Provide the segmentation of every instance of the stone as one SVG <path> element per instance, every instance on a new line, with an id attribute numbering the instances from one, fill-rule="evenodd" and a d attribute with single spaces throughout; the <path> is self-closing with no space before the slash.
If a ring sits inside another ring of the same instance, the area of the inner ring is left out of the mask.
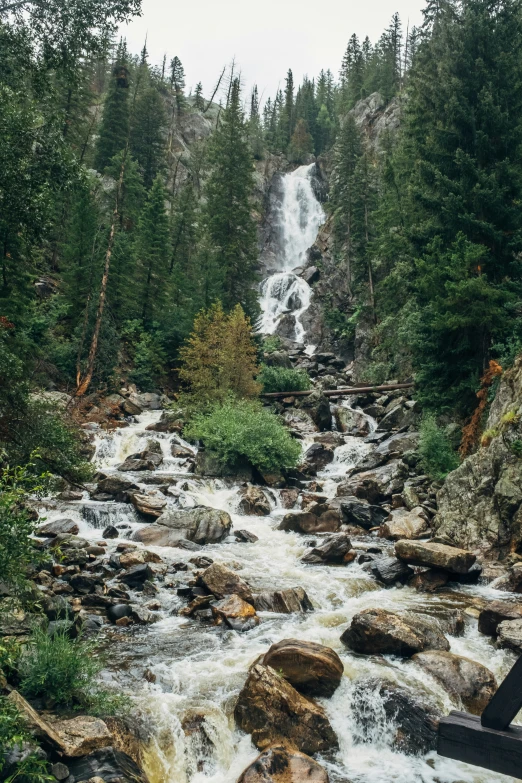
<path id="1" fill-rule="evenodd" d="M 388 431 L 396 429 L 399 429 L 407 424 L 413 423 L 415 419 L 412 415 L 412 412 L 404 409 L 401 404 L 393 406 L 391 410 L 380 420 L 377 430 L 380 431 Z"/>
<path id="2" fill-rule="evenodd" d="M 413 660 L 432 676 L 439 681 L 442 685 L 451 695 L 460 699 L 466 709 L 473 714 L 480 715 L 496 691 L 497 685 L 494 675 L 484 666 L 468 658 L 456 655 L 448 651 L 436 650 L 430 650 L 414 655 Z"/>
<path id="3" fill-rule="evenodd" d="M 336 532 L 341 527 L 341 521 L 340 512 L 335 509 L 331 509 L 322 504 L 318 504 L 308 512 L 296 512 L 285 515 L 278 527 L 279 530 L 296 532 L 308 534 L 315 534 L 321 532 Z"/>
<path id="4" fill-rule="evenodd" d="M 229 595 L 236 594 L 249 603 L 253 603 L 253 597 L 250 587 L 234 572 L 219 563 L 214 563 L 198 577 L 198 582 L 217 598 L 222 599 Z"/>
<path id="5" fill-rule="evenodd" d="M 328 399 L 321 391 L 315 390 L 310 395 L 300 398 L 297 404 L 299 408 L 309 414 L 313 422 L 320 431 L 332 430 L 332 416 Z"/>
<path id="6" fill-rule="evenodd" d="M 360 499 L 364 499 L 373 505 L 384 502 L 394 494 L 402 492 L 405 479 L 408 474 L 408 467 L 400 460 L 393 460 L 375 469 L 357 473 L 339 484 L 337 491 L 337 496 L 355 496 Z"/>
<path id="7" fill-rule="evenodd" d="M 328 775 L 325 769 L 310 757 L 300 752 L 276 745 L 271 747 L 259 755 L 240 776 L 236 783 L 328 783 Z"/>
<path id="8" fill-rule="evenodd" d="M 84 595 L 94 592 L 97 585 L 101 585 L 102 583 L 98 577 L 83 573 L 75 574 L 70 578 L 69 583 L 75 592 Z"/>
<path id="9" fill-rule="evenodd" d="M 71 490 L 64 490 L 57 495 L 58 499 L 70 502 L 71 501 L 75 501 L 82 500 L 83 496 L 82 492 Z"/>
<path id="10" fill-rule="evenodd" d="M 208 449 L 199 449 L 196 457 L 195 472 L 197 475 L 222 478 L 223 477 L 228 477 L 247 482 L 252 480 L 252 466 L 245 461 L 232 465 L 224 465 L 216 453 Z"/>
<path id="11" fill-rule="evenodd" d="M 301 558 L 302 562 L 309 564 L 330 563 L 338 563 L 343 562 L 344 557 L 352 548 L 351 542 L 347 533 L 338 533 L 329 536 L 320 542 L 321 543 L 307 550 Z"/>
<path id="12" fill-rule="evenodd" d="M 400 508 L 392 511 L 389 518 L 384 522 L 379 532 L 380 536 L 389 540 L 398 541 L 402 539 L 417 539 L 425 535 L 428 530 L 428 524 L 425 511 L 421 507 L 417 507 L 409 511 L 406 509 Z"/>
<path id="13" fill-rule="evenodd" d="M 179 611 L 179 615 L 189 617 L 193 616 L 194 614 L 202 609 L 206 609 L 210 607 L 211 603 L 215 598 L 211 595 L 199 595 L 194 598 L 188 605 Z"/>
<path id="14" fill-rule="evenodd" d="M 253 486 L 248 486 L 240 491 L 240 495 L 241 499 L 238 508 L 240 513 L 248 515 L 263 516 L 269 515 L 271 511 L 270 504 L 267 497 L 260 488 Z"/>
<path id="15" fill-rule="evenodd" d="M 426 649 L 449 650 L 449 644 L 444 635 L 436 629 L 417 619 L 406 618 L 385 610 L 376 608 L 364 610 L 354 616 L 350 625 L 341 636 L 341 640 L 344 644 L 355 652 L 366 654 L 394 655 L 409 657 Z"/>
<path id="16" fill-rule="evenodd" d="M 152 461 L 133 457 L 128 457 L 125 461 L 117 466 L 117 470 L 124 472 L 130 472 L 151 471 L 155 470 L 156 465 Z"/>
<path id="17" fill-rule="evenodd" d="M 223 622 L 233 630 L 241 632 L 247 631 L 259 624 L 259 619 L 253 606 L 245 601 L 237 594 L 233 594 L 212 605 L 212 613 L 217 625 Z"/>
<path id="18" fill-rule="evenodd" d="M 351 711 L 363 740 L 369 742 L 373 740 L 375 726 L 381 724 L 383 710 L 389 728 L 393 733 L 391 744 L 394 750 L 410 755 L 424 754 L 436 750 L 438 726 L 442 714 L 430 704 L 426 703 L 418 693 L 386 680 L 364 679 L 355 684 L 351 697 Z"/>
<path id="19" fill-rule="evenodd" d="M 149 783 L 146 775 L 137 765 L 129 755 L 110 746 L 96 751 L 81 759 L 72 759 L 67 761 L 71 776 L 66 783 L 85 783 L 93 781 L 107 783 Z"/>
<path id="20" fill-rule="evenodd" d="M 421 572 L 417 573 L 409 580 L 408 585 L 420 592 L 432 593 L 446 585 L 450 579 L 448 572 L 437 569 L 428 569 Z"/>
<path id="21" fill-rule="evenodd" d="M 130 605 L 126 604 L 117 604 L 112 606 L 107 609 L 107 616 L 110 622 L 114 623 L 123 617 L 130 617 L 132 614 L 132 609 Z"/>
<path id="22" fill-rule="evenodd" d="M 190 509 L 183 509 L 167 508 L 157 520 L 157 525 L 164 526 L 181 538 L 187 539 L 201 545 L 220 542 L 230 533 L 232 525 L 231 517 L 227 512 L 204 506 Z"/>
<path id="23" fill-rule="evenodd" d="M 254 543 L 259 540 L 257 536 L 249 531 L 245 530 L 235 530 L 234 534 L 236 541 L 244 543 Z"/>
<path id="24" fill-rule="evenodd" d="M 238 698 L 234 713 L 237 724 L 240 729 L 251 735 L 252 741 L 261 751 L 276 743 L 289 744 L 303 753 L 312 754 L 337 747 L 337 739 L 323 708 L 304 697 L 283 678 L 276 673 L 272 668 L 257 664 L 251 668 L 246 682 Z"/>
<path id="25" fill-rule="evenodd" d="M 380 526 L 387 517 L 389 512 L 379 506 L 370 504 L 354 497 L 345 498 L 341 497 L 337 501 L 339 504 L 343 523 L 351 525 L 357 525 L 368 530 Z"/>
<path id="26" fill-rule="evenodd" d="M 297 501 L 299 494 L 297 489 L 291 488 L 285 488 L 280 491 L 280 495 L 281 503 L 282 507 L 286 509 L 290 509 L 294 507 Z"/>
<path id="27" fill-rule="evenodd" d="M 320 644 L 292 639 L 285 639 L 271 646 L 263 658 L 262 665 L 271 667 L 287 680 L 295 688 L 300 692 L 309 695 L 331 697 L 340 684 L 344 669 L 342 662 L 336 652 L 330 648 Z"/>
<path id="28" fill-rule="evenodd" d="M 404 583 L 410 579 L 414 574 L 413 569 L 397 558 L 393 557 L 385 557 L 373 561 L 370 567 L 371 574 L 379 581 L 388 586 L 399 582 Z"/>
<path id="29" fill-rule="evenodd" d="M 305 281 L 308 285 L 312 285 L 319 280 L 321 275 L 321 271 L 318 267 L 314 266 L 309 266 L 302 272 L 301 276 Z"/>
<path id="30" fill-rule="evenodd" d="M 369 418 L 361 412 L 351 408 L 337 407 L 335 410 L 335 418 L 338 429 L 343 433 L 354 436 L 364 436 L 368 434 L 370 430 Z"/>
<path id="31" fill-rule="evenodd" d="M 522 653 L 522 619 L 518 619 L 516 620 L 507 620 L 503 621 L 497 626 L 498 642 L 500 647 L 510 649 L 518 653 L 518 654 Z"/>
<path id="32" fill-rule="evenodd" d="M 304 455 L 304 462 L 312 466 L 317 470 L 322 470 L 328 464 L 332 462 L 334 458 L 334 454 L 332 448 L 320 443 L 313 443 L 307 450 Z"/>
<path id="33" fill-rule="evenodd" d="M 119 556 L 119 564 L 122 568 L 127 569 L 133 566 L 145 563 L 158 563 L 162 562 L 161 557 L 156 553 L 143 549 L 135 549 L 130 551 L 124 552 Z"/>
<path id="34" fill-rule="evenodd" d="M 54 537 L 60 534 L 66 534 L 77 535 L 79 532 L 79 527 L 78 523 L 71 519 L 66 518 L 62 518 L 47 523 L 38 528 L 37 535 L 48 537 Z"/>
<path id="35" fill-rule="evenodd" d="M 137 415 L 141 415 L 143 411 L 140 407 L 129 399 L 124 399 L 121 405 L 121 410 L 128 415 L 136 416 Z"/>
<path id="36" fill-rule="evenodd" d="M 203 547 L 187 539 L 180 537 L 178 532 L 161 525 L 151 524 L 138 530 L 134 534 L 134 539 L 148 546 L 156 546 L 169 547 L 198 550 Z"/>
<path id="37" fill-rule="evenodd" d="M 466 574 L 476 561 L 476 555 L 471 552 L 442 544 L 427 542 L 401 540 L 396 543 L 395 551 L 398 558 L 412 565 L 440 568 L 451 573 L 460 574 Z"/>
<path id="38" fill-rule="evenodd" d="M 167 501 L 164 495 L 160 492 L 156 492 L 144 494 L 135 492 L 131 494 L 131 502 L 138 512 L 148 517 L 159 518 L 167 505 Z"/>
<path id="39" fill-rule="evenodd" d="M 68 777 L 70 773 L 69 769 L 66 765 L 61 762 L 57 762 L 51 766 L 51 773 L 56 780 L 61 781 Z"/>
<path id="40" fill-rule="evenodd" d="M 491 636 L 496 636 L 499 624 L 504 621 L 517 620 L 522 619 L 522 603 L 495 600 L 487 604 L 480 612 L 478 623 L 478 630 L 482 633 Z"/>
<path id="41" fill-rule="evenodd" d="M 271 592 L 267 591 L 256 594 L 253 597 L 254 606 L 257 611 L 262 611 L 287 614 L 292 613 L 313 611 L 314 607 L 304 589 L 299 587 L 284 590 Z"/>
<path id="42" fill-rule="evenodd" d="M 107 476 L 98 481 L 97 487 L 99 492 L 113 496 L 118 500 L 122 500 L 126 501 L 128 498 L 128 493 L 132 491 L 139 491 L 138 485 L 131 481 L 117 476 Z"/>
<path id="43" fill-rule="evenodd" d="M 118 529 L 114 526 L 110 525 L 104 529 L 102 534 L 104 538 L 109 539 L 115 539 L 119 537 L 119 533 Z"/>
<path id="44" fill-rule="evenodd" d="M 144 582 L 153 579 L 153 574 L 152 570 L 148 564 L 144 563 L 133 566 L 123 573 L 119 575 L 119 579 L 132 589 L 141 588 Z"/>

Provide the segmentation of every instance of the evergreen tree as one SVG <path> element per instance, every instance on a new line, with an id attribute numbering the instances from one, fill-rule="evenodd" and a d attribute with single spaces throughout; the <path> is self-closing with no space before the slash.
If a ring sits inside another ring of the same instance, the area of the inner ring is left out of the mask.
<path id="1" fill-rule="evenodd" d="M 179 58 L 176 55 L 172 60 L 170 65 L 171 71 L 171 85 L 174 91 L 176 100 L 176 106 L 179 115 L 184 110 L 186 102 L 184 94 L 185 82 L 185 75 L 183 66 Z"/>
<path id="2" fill-rule="evenodd" d="M 299 119 L 297 123 L 289 145 L 288 156 L 291 161 L 297 163 L 303 163 L 308 155 L 313 153 L 314 142 L 312 136 L 308 132 L 305 120 Z"/>
<path id="3" fill-rule="evenodd" d="M 350 110 L 362 96 L 365 77 L 365 68 L 367 65 L 357 35 L 353 34 L 349 40 L 345 54 L 343 58 L 340 75 L 341 83 L 341 93 L 342 111 Z"/>
<path id="4" fill-rule="evenodd" d="M 147 189 L 151 187 L 158 173 L 164 166 L 164 130 L 166 123 L 166 116 L 161 96 L 154 87 L 148 87 L 138 98 L 136 102 L 130 137 L 130 147 L 132 155 L 138 162 L 142 172 L 144 185 Z"/>
<path id="5" fill-rule="evenodd" d="M 284 105 L 281 117 L 281 136 L 285 150 L 289 143 L 295 127 L 294 102 L 294 84 L 292 71 L 289 69 L 286 79 L 284 98 Z"/>
<path id="6" fill-rule="evenodd" d="M 257 84 L 252 91 L 250 105 L 250 114 L 248 124 L 248 134 L 250 146 L 255 160 L 261 160 L 263 156 L 263 135 L 259 110 L 259 101 Z"/>
<path id="7" fill-rule="evenodd" d="M 159 316 L 168 297 L 168 276 L 170 252 L 170 236 L 168 218 L 165 208 L 166 194 L 161 178 L 158 174 L 153 184 L 139 220 L 137 241 L 138 283 L 139 296 L 137 302 L 140 317 L 146 327 L 151 327 L 153 323 Z"/>
<path id="8" fill-rule="evenodd" d="M 247 130 L 240 102 L 240 80 L 235 79 L 232 86 L 229 104 L 222 114 L 220 123 L 212 140 L 209 154 L 210 172 L 206 187 L 206 223 L 209 237 L 217 249 L 219 263 L 223 270 L 224 278 L 223 305 L 229 309 L 239 302 L 249 312 L 255 311 L 255 294 L 252 288 L 256 278 L 257 248 L 257 232 L 250 205 L 254 187 L 252 158 L 247 139 Z"/>
<path id="9" fill-rule="evenodd" d="M 194 98 L 194 104 L 195 108 L 201 111 L 205 108 L 205 102 L 203 96 L 203 90 L 202 83 L 198 82 L 195 89 Z"/>
<path id="10" fill-rule="evenodd" d="M 322 103 L 317 119 L 317 138 L 316 153 L 320 154 L 329 147 L 333 133 L 333 123 L 327 108 L 326 104 Z"/>

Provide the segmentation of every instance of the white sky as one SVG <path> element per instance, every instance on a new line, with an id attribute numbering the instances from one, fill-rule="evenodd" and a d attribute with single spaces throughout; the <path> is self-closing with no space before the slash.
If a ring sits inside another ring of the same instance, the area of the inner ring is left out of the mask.
<path id="1" fill-rule="evenodd" d="M 421 24 L 424 0 L 255 0 L 143 0 L 143 15 L 121 29 L 132 52 L 140 52 L 147 34 L 150 63 L 160 64 L 165 52 L 170 60 L 175 55 L 179 56 L 185 68 L 187 88 L 193 88 L 199 80 L 203 83 L 204 96 L 209 97 L 224 66 L 235 60 L 246 91 L 256 82 L 264 101 L 283 85 L 288 67 L 293 70 L 295 84 L 299 83 L 303 75 L 316 76 L 322 68 L 331 69 L 336 77 L 348 39 L 354 31 L 361 39 L 367 34 L 374 43 L 389 22 L 394 11 L 400 12 L 404 27 Z"/>

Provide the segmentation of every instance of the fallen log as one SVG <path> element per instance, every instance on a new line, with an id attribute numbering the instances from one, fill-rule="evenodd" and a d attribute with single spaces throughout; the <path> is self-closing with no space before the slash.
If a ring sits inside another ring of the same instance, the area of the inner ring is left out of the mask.
<path id="1" fill-rule="evenodd" d="M 351 387 L 341 388 L 334 390 L 327 390 L 323 392 L 325 396 L 336 396 L 353 395 L 363 393 L 392 391 L 401 389 L 412 388 L 415 384 L 411 382 L 409 383 L 394 384 L 388 385 Z M 314 389 L 303 391 L 273 392 L 260 394 L 264 398 L 295 397 L 308 396 L 313 393 Z"/>

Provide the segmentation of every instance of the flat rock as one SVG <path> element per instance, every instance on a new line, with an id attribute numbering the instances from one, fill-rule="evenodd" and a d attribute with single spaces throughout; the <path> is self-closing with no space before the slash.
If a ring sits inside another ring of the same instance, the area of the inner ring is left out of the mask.
<path id="1" fill-rule="evenodd" d="M 78 783 L 85 783 L 89 781 L 97 783 L 148 783 L 148 777 L 127 754 L 112 747 L 106 747 L 79 759 L 68 759 L 67 764 L 71 775 L 69 780 Z"/>
<path id="2" fill-rule="evenodd" d="M 234 713 L 237 724 L 240 729 L 251 735 L 253 742 L 261 751 L 276 743 L 289 744 L 303 753 L 314 754 L 337 746 L 337 739 L 323 708 L 304 697 L 283 678 L 270 667 L 257 664 L 252 667 L 236 704 Z"/>
<path id="3" fill-rule="evenodd" d="M 262 662 L 263 666 L 269 666 L 280 674 L 300 692 L 313 696 L 331 696 L 340 684 L 344 669 L 342 662 L 336 652 L 330 648 L 316 643 L 292 639 L 286 639 L 272 645 L 264 657 Z"/>
<path id="4" fill-rule="evenodd" d="M 131 496 L 131 502 L 138 512 L 148 517 L 159 518 L 162 514 L 168 502 L 163 494 L 159 492 L 149 493 L 146 494 L 134 492 Z"/>
<path id="5" fill-rule="evenodd" d="M 408 467 L 400 460 L 393 460 L 382 466 L 371 470 L 357 473 L 339 484 L 337 491 L 337 496 L 354 496 L 360 499 L 365 499 L 371 504 L 376 504 L 383 502 L 394 494 L 402 492 L 405 480 L 408 475 Z"/>
<path id="6" fill-rule="evenodd" d="M 500 647 L 510 649 L 518 653 L 522 653 L 522 619 L 516 620 L 504 620 L 497 626 L 498 642 Z"/>
<path id="7" fill-rule="evenodd" d="M 230 533 L 232 525 L 231 517 L 227 512 L 208 507 L 197 507 L 190 509 L 179 509 L 167 508 L 157 520 L 156 524 L 167 528 L 181 538 L 189 540 L 201 545 L 220 542 Z"/>
<path id="8" fill-rule="evenodd" d="M 446 585 L 450 579 L 450 576 L 448 572 L 437 569 L 428 569 L 421 572 L 417 573 L 409 580 L 408 585 L 420 592 L 432 593 Z"/>
<path id="9" fill-rule="evenodd" d="M 79 524 L 72 519 L 64 518 L 51 521 L 38 528 L 37 535 L 48 537 L 54 537 L 60 534 L 66 534 L 77 535 L 79 532 Z"/>
<path id="10" fill-rule="evenodd" d="M 96 750 L 110 745 L 112 740 L 112 736 L 106 724 L 101 719 L 90 716 L 80 716 L 67 720 L 53 722 L 53 727 L 62 740 L 65 750 L 64 755 L 68 757 L 76 757 L 85 756 Z"/>
<path id="11" fill-rule="evenodd" d="M 409 657 L 426 649 L 449 650 L 449 644 L 444 635 L 435 627 L 428 625 L 417 619 L 405 618 L 391 612 L 378 608 L 364 610 L 354 616 L 350 625 L 341 636 L 341 641 L 353 651 L 364 654 L 398 655 L 404 657 Z"/>
<path id="12" fill-rule="evenodd" d="M 273 746 L 260 754 L 240 776 L 237 783 L 328 783 L 328 775 L 325 769 L 310 757 L 297 751 L 288 749 L 283 746 Z"/>
<path id="13" fill-rule="evenodd" d="M 313 611 L 314 608 L 304 589 L 299 587 L 278 591 L 265 591 L 253 596 L 254 605 L 257 611 L 263 611 L 289 614 L 289 613 Z"/>
<path id="14" fill-rule="evenodd" d="M 247 631 L 259 624 L 259 619 L 253 606 L 245 601 L 238 594 L 233 594 L 212 605 L 212 614 L 217 624 L 224 623 L 233 630 L 241 632 Z"/>
<path id="15" fill-rule="evenodd" d="M 198 577 L 198 582 L 217 598 L 222 599 L 230 595 L 239 595 L 243 600 L 253 604 L 253 598 L 251 590 L 247 583 L 242 580 L 240 576 L 233 571 L 218 563 L 213 563 Z"/>
<path id="16" fill-rule="evenodd" d="M 517 602 L 499 601 L 492 601 L 485 606 L 480 613 L 478 623 L 478 628 L 481 633 L 492 636 L 496 635 L 499 624 L 504 621 L 518 620 L 522 619 L 522 603 Z"/>
<path id="17" fill-rule="evenodd" d="M 115 499 L 123 499 L 123 497 L 127 498 L 130 491 L 139 491 L 138 485 L 131 481 L 118 476 L 107 476 L 98 481 L 97 487 L 99 492 L 115 496 Z"/>
<path id="18" fill-rule="evenodd" d="M 448 651 L 436 650 L 431 650 L 414 655 L 413 660 L 442 684 L 451 695 L 460 699 L 466 709 L 473 714 L 480 715 L 496 691 L 497 685 L 494 675 L 484 666 L 468 658 L 456 655 Z"/>
<path id="19" fill-rule="evenodd" d="M 327 537 L 319 544 L 307 550 L 301 558 L 302 562 L 310 564 L 342 563 L 347 554 L 352 548 L 351 542 L 347 533 L 336 533 Z"/>
<path id="20" fill-rule="evenodd" d="M 469 551 L 437 543 L 401 540 L 395 544 L 395 551 L 398 558 L 412 565 L 440 568 L 451 573 L 460 574 L 466 574 L 474 564 L 476 560 L 476 555 Z"/>
<path id="21" fill-rule="evenodd" d="M 259 540 L 258 536 L 247 530 L 234 530 L 234 536 L 237 541 L 244 543 L 254 543 Z"/>
<path id="22" fill-rule="evenodd" d="M 428 532 L 428 524 L 424 510 L 420 506 L 409 511 L 403 507 L 392 511 L 389 517 L 380 528 L 379 535 L 384 538 L 395 541 L 417 539 Z"/>
<path id="23" fill-rule="evenodd" d="M 404 583 L 414 575 L 414 571 L 405 563 L 394 557 L 386 557 L 377 559 L 371 563 L 370 570 L 373 576 L 379 581 L 386 585 L 392 585 L 398 582 Z"/>

